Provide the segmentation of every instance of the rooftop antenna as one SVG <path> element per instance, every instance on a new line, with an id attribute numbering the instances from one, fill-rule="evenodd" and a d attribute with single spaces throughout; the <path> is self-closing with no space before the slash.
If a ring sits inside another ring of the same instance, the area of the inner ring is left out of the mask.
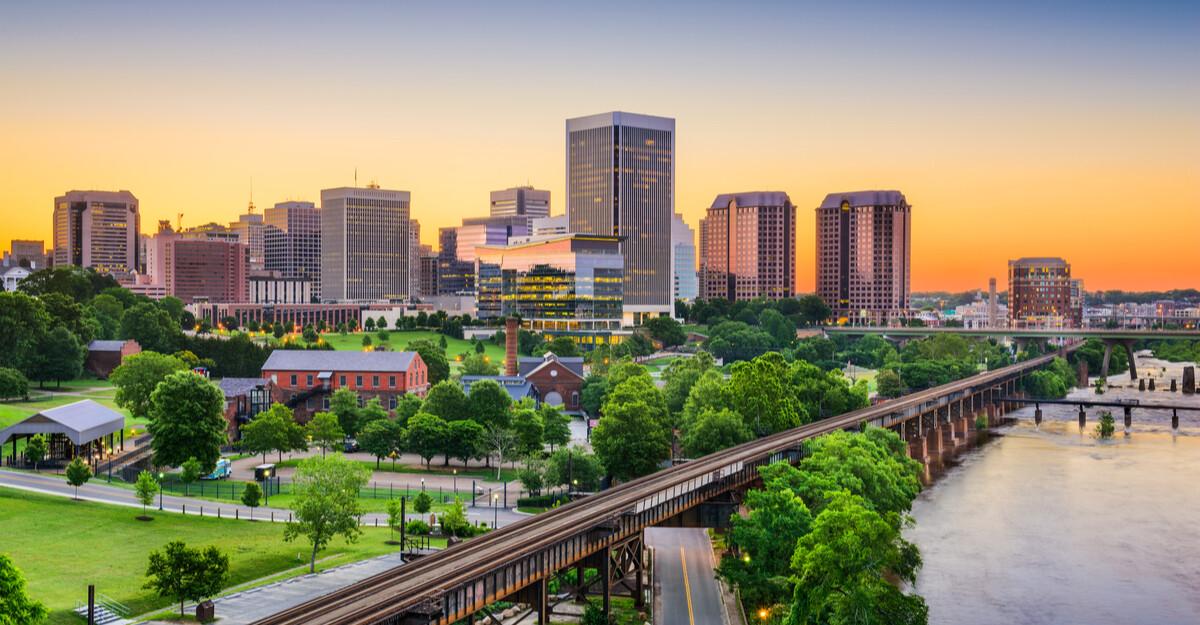
<path id="1" fill-rule="evenodd" d="M 255 206 L 253 202 L 253 179 L 251 176 L 250 183 L 250 199 L 248 207 L 248 214 L 254 214 Z"/>
<path id="2" fill-rule="evenodd" d="M 354 173 L 354 186 L 357 187 L 357 169 L 355 166 Z"/>

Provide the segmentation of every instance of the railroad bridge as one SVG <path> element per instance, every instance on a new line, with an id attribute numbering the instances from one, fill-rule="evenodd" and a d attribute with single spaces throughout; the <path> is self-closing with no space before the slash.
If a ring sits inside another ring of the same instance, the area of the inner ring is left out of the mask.
<path id="1" fill-rule="evenodd" d="M 333 625 L 446 625 L 462 620 L 472 625 L 485 606 L 503 600 L 531 604 L 541 625 L 548 624 L 556 604 L 599 594 L 607 614 L 612 595 L 630 595 L 639 607 L 643 600 L 643 530 L 652 526 L 716 526 L 727 521 L 742 493 L 760 479 L 758 468 L 779 461 L 797 462 L 804 455 L 804 441 L 838 430 L 858 430 L 865 425 L 892 428 L 910 442 L 910 454 L 921 459 L 940 448 L 945 436 L 955 437 L 983 414 L 993 421 L 1018 405 L 1002 398 L 1017 397 L 1020 377 L 1050 362 L 1055 355 L 1048 355 L 779 433 L 672 467 L 524 520 L 257 621 L 256 625 L 314 624 Z M 595 579 L 583 580 L 586 569 L 599 571 Z M 1078 344 L 1060 350 L 1059 355 L 1076 348 Z"/>

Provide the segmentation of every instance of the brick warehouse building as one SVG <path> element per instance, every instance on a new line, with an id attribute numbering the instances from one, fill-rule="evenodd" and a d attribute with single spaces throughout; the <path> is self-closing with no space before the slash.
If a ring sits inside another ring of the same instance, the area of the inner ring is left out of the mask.
<path id="1" fill-rule="evenodd" d="M 547 353 L 542 357 L 523 357 L 519 359 L 520 375 L 535 388 L 543 403 L 558 407 L 568 414 L 579 414 L 582 409 L 581 400 L 584 358 L 578 357 L 573 358 L 567 357 L 561 358 L 552 353 Z"/>
<path id="2" fill-rule="evenodd" d="M 1009 261 L 1009 298 L 1008 307 L 1011 326 L 1019 328 L 1082 327 L 1082 298 L 1072 298 L 1072 281 L 1070 264 L 1058 257 L 1033 257 Z"/>
<path id="3" fill-rule="evenodd" d="M 355 391 L 363 404 L 375 396 L 389 412 L 395 410 L 400 398 L 409 392 L 423 399 L 430 387 L 426 365 L 416 352 L 403 351 L 391 352 L 321 351 L 275 350 L 261 368 L 262 378 L 267 379 L 279 387 L 289 407 L 294 409 L 297 420 L 308 420 L 315 412 L 328 410 L 330 397 L 335 390 L 345 388 Z"/>

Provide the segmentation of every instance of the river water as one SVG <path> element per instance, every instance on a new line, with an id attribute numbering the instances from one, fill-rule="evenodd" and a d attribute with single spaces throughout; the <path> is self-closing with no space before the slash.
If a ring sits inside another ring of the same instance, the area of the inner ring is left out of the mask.
<path id="1" fill-rule="evenodd" d="M 1200 624 L 1200 411 L 1181 412 L 1179 432 L 1170 429 L 1170 412 L 1134 409 L 1132 431 L 1124 436 L 1122 411 L 1114 410 L 1117 431 L 1112 441 L 1100 441 L 1094 433 L 1097 409 L 1089 409 L 1086 430 L 1079 432 L 1076 407 L 1042 405 L 1044 420 L 1039 428 L 1034 426 L 1032 405 L 1013 414 L 1019 422 L 999 429 L 997 435 L 932 469 L 934 480 L 914 503 L 912 513 L 916 526 L 905 531 L 905 537 L 919 546 L 924 562 L 915 589 L 929 604 L 931 624 L 1090 624 L 1109 623 Z M 1138 399 L 1145 403 L 1181 403 L 1200 407 L 1200 396 L 1165 392 L 1138 392 L 1123 375 L 1112 382 L 1128 387 L 1110 390 L 1102 399 Z M 1179 380 L 1179 366 L 1139 357 L 1139 371 Z M 1078 389 L 1070 397 L 1099 399 L 1092 390 Z"/>

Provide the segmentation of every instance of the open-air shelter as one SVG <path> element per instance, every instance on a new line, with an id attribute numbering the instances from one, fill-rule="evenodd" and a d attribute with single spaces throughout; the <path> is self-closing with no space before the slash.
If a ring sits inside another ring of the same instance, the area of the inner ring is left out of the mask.
<path id="1" fill-rule="evenodd" d="M 0 449 L 11 442 L 10 464 L 15 464 L 17 441 L 41 434 L 48 444 L 47 460 L 57 459 L 68 460 L 77 456 L 94 465 L 100 458 L 116 449 L 123 450 L 125 416 L 90 399 L 40 411 L 0 431 Z"/>

